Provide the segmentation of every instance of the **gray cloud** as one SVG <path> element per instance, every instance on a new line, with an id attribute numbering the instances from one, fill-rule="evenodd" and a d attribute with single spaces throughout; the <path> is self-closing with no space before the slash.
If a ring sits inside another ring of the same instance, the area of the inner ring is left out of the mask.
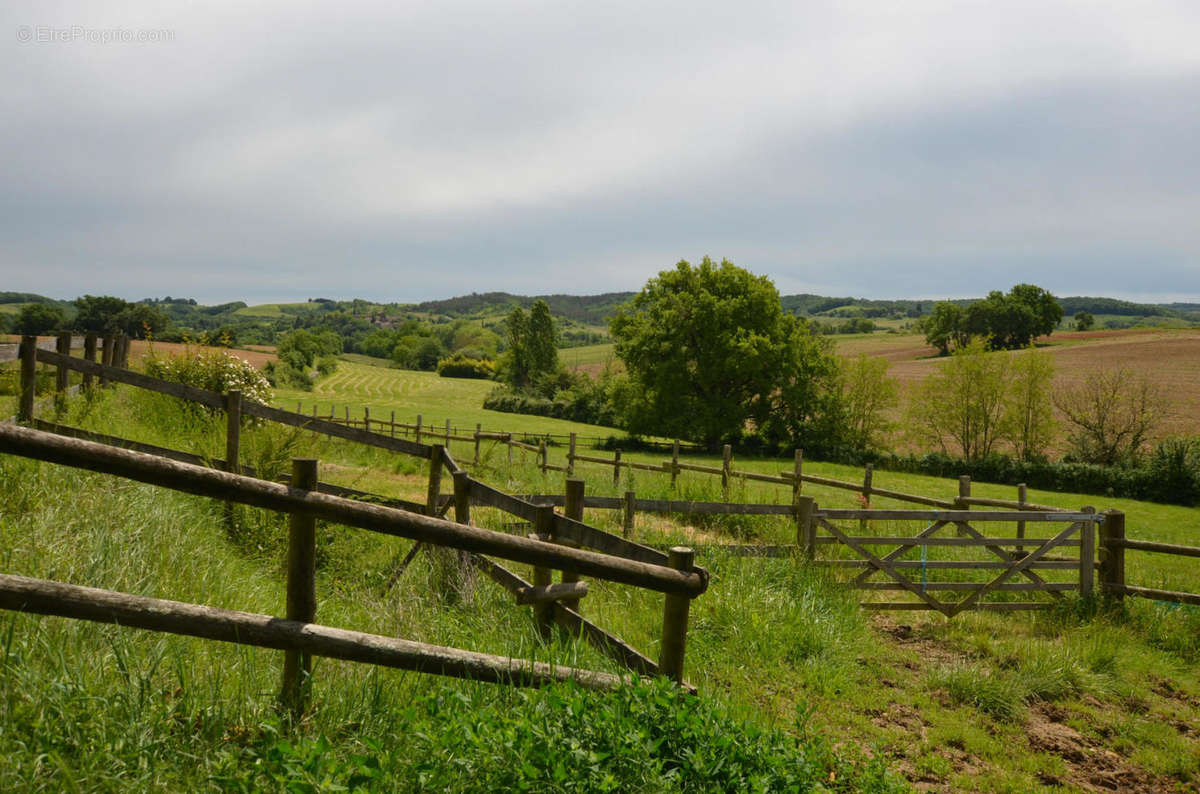
<path id="1" fill-rule="evenodd" d="M 1126 10 L 1068 2 L 960 3 L 915 1 L 890 10 L 873 3 L 765 3 L 734 6 L 526 3 L 300 6 L 30 5 L 0 12 L 8 32 L 23 26 L 168 29 L 174 38 L 158 43 L 5 43 L 0 50 L 0 274 L 5 288 L 51 293 L 188 294 L 204 300 L 363 296 L 407 301 L 484 290 L 586 292 L 633 289 L 681 257 L 724 256 L 775 279 L 781 290 L 879 296 L 975 295 L 1025 279 L 1059 292 L 1200 299 L 1200 153 L 1200 54 L 1188 35 L 1200 20 L 1193 4 L 1145 3 Z"/>

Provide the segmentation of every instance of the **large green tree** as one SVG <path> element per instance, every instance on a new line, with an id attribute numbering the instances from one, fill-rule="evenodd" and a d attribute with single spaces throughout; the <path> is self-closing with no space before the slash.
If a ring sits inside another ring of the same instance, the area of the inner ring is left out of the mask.
<path id="1" fill-rule="evenodd" d="M 57 306 L 41 303 L 31 303 L 22 306 L 13 327 L 14 332 L 21 334 L 38 335 L 43 335 L 62 328 L 64 323 L 64 314 Z"/>
<path id="2" fill-rule="evenodd" d="M 706 256 L 696 267 L 684 260 L 647 282 L 642 291 L 610 320 L 610 329 L 631 380 L 632 403 L 627 420 L 630 431 L 685 438 L 710 444 L 742 434 L 750 425 L 777 440 L 799 440 L 821 422 L 837 369 L 826 340 L 809 334 L 803 322 L 782 311 L 778 292 L 769 278 L 754 275 L 724 260 L 718 265 Z"/>
<path id="3" fill-rule="evenodd" d="M 75 330 L 100 334 L 110 334 L 120 329 L 119 315 L 132 305 L 120 297 L 84 295 L 74 301 L 77 311 L 72 324 Z"/>
<path id="4" fill-rule="evenodd" d="M 559 365 L 557 354 L 558 335 L 548 304 L 539 298 L 533 305 L 528 315 L 519 306 L 513 308 L 505 322 L 507 350 L 501 364 L 504 379 L 516 389 L 525 389 L 536 383 L 539 379 L 556 373 Z"/>
<path id="5" fill-rule="evenodd" d="M 971 304 L 964 310 L 949 302 L 937 303 L 931 316 L 922 319 L 920 327 L 925 333 L 927 342 L 937 347 L 943 355 L 966 346 L 971 338 L 980 338 L 992 350 L 1028 348 L 1034 338 L 1051 334 L 1063 317 L 1063 309 L 1054 296 L 1043 288 L 1030 284 L 1016 284 L 1006 294 L 997 290 L 989 293 L 987 297 Z"/>

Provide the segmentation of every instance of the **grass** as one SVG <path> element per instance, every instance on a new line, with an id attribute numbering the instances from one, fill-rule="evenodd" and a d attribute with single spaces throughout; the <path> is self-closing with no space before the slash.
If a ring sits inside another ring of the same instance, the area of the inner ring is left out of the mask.
<path id="1" fill-rule="evenodd" d="M 370 409 L 372 418 L 389 419 L 393 410 L 399 422 L 413 422 L 419 413 L 425 425 L 442 429 L 447 418 L 465 432 L 473 432 L 476 424 L 482 424 L 483 429 L 519 433 L 577 434 L 589 437 L 606 437 L 620 432 L 614 429 L 562 420 L 490 411 L 481 408 L 484 398 L 496 385 L 493 381 L 438 377 L 437 373 L 405 370 L 362 363 L 362 358 L 340 361 L 336 372 L 318 382 L 312 391 L 281 388 L 276 390 L 276 405 L 294 411 L 300 402 L 304 413 L 311 413 L 315 404 L 319 415 L 328 416 L 331 408 L 341 417 L 348 407 L 353 418 L 362 418 L 364 407 Z"/>
<path id="2" fill-rule="evenodd" d="M 570 369 L 586 368 L 591 369 L 612 363 L 619 366 L 620 362 L 615 353 L 615 345 L 611 343 L 599 344 L 561 349 L 558 351 L 559 361 Z"/>
<path id="3" fill-rule="evenodd" d="M 237 316 L 276 319 L 289 315 L 283 307 L 298 309 L 312 306 L 307 303 L 268 303 L 240 308 L 232 313 Z"/>
<path id="4" fill-rule="evenodd" d="M 892 786 L 882 769 L 898 770 L 914 784 L 952 790 L 1047 791 L 1086 787 L 1110 752 L 1120 759 L 1127 786 L 1189 791 L 1200 775 L 1200 612 L 1135 599 L 1116 611 L 1073 600 L 1036 615 L 968 613 L 951 620 L 920 613 L 868 614 L 831 571 L 790 561 L 737 558 L 714 552 L 699 558 L 712 574 L 711 589 L 692 604 L 686 675 L 700 688 L 702 708 L 694 712 L 653 687 L 610 700 L 563 690 L 527 694 L 327 661 L 317 665 L 314 713 L 301 725 L 287 725 L 273 709 L 280 654 L 50 619 L 6 615 L 0 730 L 0 789 L 116 788 L 125 778 L 140 788 L 272 788 L 361 784 L 367 788 L 562 788 L 563 767 L 589 791 L 616 785 L 637 790 L 743 789 L 760 779 L 782 789 L 779 768 L 815 768 L 827 786 L 852 790 Z M 276 614 L 282 609 L 282 520 L 247 509 L 236 533 L 225 530 L 213 503 L 85 473 L 1 457 L 0 548 L 6 571 Z M 613 664 L 583 644 L 539 641 L 527 616 L 484 579 L 458 604 L 439 599 L 423 554 L 387 594 L 381 584 L 408 542 L 323 525 L 318 614 L 322 623 L 610 671 Z M 424 463 L 278 428 L 247 428 L 243 439 L 249 460 L 281 469 L 291 456 L 317 455 L 325 479 L 378 492 L 424 500 Z M 63 421 L 214 456 L 222 453 L 221 420 L 182 411 L 170 400 L 117 388 L 92 402 L 74 401 Z M 653 657 L 657 653 L 662 597 L 594 580 L 583 606 L 586 616 Z M 795 530 L 785 518 L 724 518 L 703 522 L 639 514 L 635 539 L 650 543 L 727 542 L 734 538 L 790 543 Z M 1200 510 L 1032 491 L 1029 499 L 1074 508 L 1086 503 L 1126 510 L 1129 535 L 1196 544 Z M 609 467 L 579 464 L 589 493 L 720 499 L 719 479 L 684 472 L 673 493 L 666 475 L 633 471 L 614 487 Z M 408 372 L 395 372 L 385 391 L 431 415 L 470 426 L 469 381 L 415 381 Z M 509 468 L 503 447 L 485 444 L 474 476 L 511 492 L 562 492 L 562 474 L 543 475 L 526 455 Z M 1196 569 L 1192 560 L 1129 552 L 1129 575 L 1193 589 Z M 957 483 L 918 475 L 876 472 L 875 486 L 950 498 Z M 789 487 L 734 481 L 732 500 L 788 502 Z M 692 735 L 687 758 L 669 751 L 669 734 L 638 734 L 673 721 Z M 828 507 L 857 507 L 854 493 L 805 484 L 804 490 Z M 806 472 L 854 481 L 863 473 L 850 467 L 806 461 Z M 472 516 L 481 527 L 511 530 L 511 517 L 480 507 Z M 791 467 L 788 460 L 737 459 L 734 467 L 771 473 Z M 619 533 L 619 512 L 588 510 L 586 521 Z M 974 483 L 975 495 L 1013 498 L 1013 488 Z M 741 778 L 716 777 L 720 758 L 750 772 Z M 341 398 L 374 397 L 365 378 Z M 474 446 L 454 442 L 454 456 L 469 465 Z M 508 763 L 517 747 L 528 753 L 529 769 Z M 663 455 L 628 452 L 625 459 L 661 462 Z M 550 421 L 524 416 L 538 429 Z M 506 413 L 494 427 L 511 429 Z M 903 506 L 876 498 L 874 507 Z"/>

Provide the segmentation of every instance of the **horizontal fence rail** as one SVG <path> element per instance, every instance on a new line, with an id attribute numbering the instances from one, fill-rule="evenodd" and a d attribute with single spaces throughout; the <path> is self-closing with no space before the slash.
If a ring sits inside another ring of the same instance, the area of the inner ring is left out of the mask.
<path id="1" fill-rule="evenodd" d="M 575 570 L 591 576 L 668 593 L 698 595 L 707 588 L 707 576 L 701 571 L 686 574 L 668 567 L 619 558 L 477 528 L 385 507 L 288 487 L 248 477 L 20 427 L 0 425 L 0 452 L 111 474 L 180 491 L 290 513 L 305 513 L 336 523 L 531 564 Z"/>
<path id="2" fill-rule="evenodd" d="M 536 687 L 570 681 L 590 689 L 614 689 L 624 682 L 616 675 L 462 650 L 263 615 L 129 594 L 0 573 L 0 609 L 78 619 L 246 645 L 290 651 L 369 664 L 487 682 Z"/>

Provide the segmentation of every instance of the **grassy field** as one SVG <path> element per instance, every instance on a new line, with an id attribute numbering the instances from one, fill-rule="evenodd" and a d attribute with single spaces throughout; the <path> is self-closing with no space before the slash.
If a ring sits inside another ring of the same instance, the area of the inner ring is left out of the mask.
<path id="1" fill-rule="evenodd" d="M 331 408 L 341 417 L 348 406 L 352 417 L 361 419 L 364 407 L 370 409 L 372 418 L 388 419 L 394 410 L 398 422 L 413 422 L 420 413 L 424 424 L 442 428 L 448 418 L 455 427 L 473 432 L 476 424 L 482 424 L 483 429 L 503 432 L 568 434 L 575 431 L 581 437 L 606 437 L 620 432 L 610 428 L 560 420 L 489 411 L 481 408 L 484 398 L 496 385 L 494 381 L 442 378 L 435 373 L 399 369 L 362 363 L 367 357 L 356 357 L 356 360 L 341 360 L 336 372 L 318 382 L 311 392 L 282 388 L 276 390 L 276 405 L 295 411 L 299 402 L 306 413 L 311 413 L 315 404 L 319 415 L 328 416 Z"/>
<path id="2" fill-rule="evenodd" d="M 785 759 L 789 769 L 812 764 L 827 787 L 849 791 L 886 788 L 880 764 L 917 789 L 945 791 L 1193 791 L 1200 776 L 1200 611 L 1136 600 L 1113 612 L 1073 599 L 1041 615 L 968 613 L 951 620 L 924 613 L 867 614 L 829 571 L 790 560 L 753 560 L 709 552 L 697 560 L 711 571 L 713 584 L 692 606 L 686 674 L 700 689 L 704 714 L 686 714 L 673 703 L 658 718 L 711 727 L 728 741 L 719 747 L 703 732 L 690 743 L 702 754 L 743 762 L 740 747 L 792 742 L 804 757 Z M 537 696 L 331 662 L 317 665 L 314 714 L 300 726 L 288 726 L 273 709 L 280 654 L 48 619 L 0 615 L 6 640 L 0 675 L 0 787 L 6 790 L 148 788 L 282 789 L 358 782 L 377 790 L 517 788 L 497 767 L 517 753 L 534 766 L 526 781 L 534 790 L 558 790 L 556 763 L 588 781 L 583 790 L 672 790 L 744 790 L 749 784 L 716 783 L 691 767 L 667 776 L 625 768 L 669 752 L 603 745 L 600 738 L 645 730 L 654 693 L 613 701 L 552 692 Z M 216 504 L 83 473 L 1 457 L 0 541 L 5 571 L 276 614 L 282 609 L 282 519 L 247 509 L 234 533 L 223 527 Z M 322 623 L 612 671 L 613 664 L 588 648 L 559 640 L 543 645 L 525 614 L 484 579 L 461 602 L 437 598 L 434 570 L 422 555 L 391 592 L 382 585 L 406 542 L 323 526 L 319 613 Z M 561 433 L 565 422 L 485 412 L 477 407 L 489 385 L 346 362 L 312 394 L 279 393 L 277 403 L 294 410 L 296 398 L 350 405 L 468 426 Z M 423 462 L 262 426 L 244 433 L 247 460 L 269 471 L 302 454 L 322 460 L 322 478 L 389 495 L 424 499 Z M 63 421 L 214 456 L 222 452 L 221 420 L 181 411 L 169 400 L 118 388 L 93 402 L 75 401 Z M 642 517 L 634 538 L 646 543 L 790 542 L 795 530 L 788 519 Z M 1029 499 L 1070 508 L 1089 505 L 1126 511 L 1129 535 L 1200 546 L 1200 510 L 1032 490 Z M 657 652 L 661 597 L 592 581 L 585 614 L 653 657 Z M 608 466 L 579 464 L 589 493 L 720 499 L 719 479 L 685 472 L 673 492 L 666 475 L 636 471 L 614 486 Z M 562 474 L 543 475 L 525 455 L 509 468 L 502 446 L 485 444 L 473 476 L 513 492 L 562 492 Z M 1129 552 L 1130 582 L 1195 589 L 1196 561 Z M 874 485 L 948 499 L 958 491 L 953 480 L 879 471 Z M 731 499 L 787 503 L 789 488 L 735 480 Z M 852 492 L 804 485 L 823 507 L 858 507 Z M 857 482 L 861 469 L 806 461 L 808 472 Z M 789 461 L 738 458 L 734 467 L 766 473 L 791 467 Z M 482 527 L 511 529 L 509 517 L 481 508 L 473 516 Z M 619 532 L 618 514 L 589 509 L 586 521 Z M 1013 498 L 1012 488 L 975 483 L 974 495 Z M 470 464 L 473 445 L 454 443 L 455 458 Z M 626 453 L 625 459 L 662 461 L 662 454 Z M 553 744 L 578 733 L 588 737 L 581 745 Z M 903 506 L 877 498 L 874 507 Z"/>
<path id="3" fill-rule="evenodd" d="M 292 307 L 299 308 L 308 306 L 311 304 L 303 303 L 271 303 L 251 306 L 247 306 L 236 310 L 233 315 L 245 317 L 277 319 L 288 315 L 283 309 L 283 307 Z"/>

